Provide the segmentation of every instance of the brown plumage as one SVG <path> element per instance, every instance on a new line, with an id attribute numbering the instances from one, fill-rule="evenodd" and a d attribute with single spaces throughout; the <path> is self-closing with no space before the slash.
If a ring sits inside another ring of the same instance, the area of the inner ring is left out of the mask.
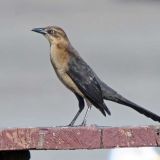
<path id="1" fill-rule="evenodd" d="M 83 94 L 81 92 L 67 73 L 69 69 L 68 63 L 69 65 L 70 57 L 71 57 L 70 52 L 68 52 L 69 41 L 66 35 L 62 32 L 63 30 L 56 27 L 56 30 L 59 29 L 61 34 L 62 34 L 63 38 L 62 39 L 56 36 L 56 38 L 52 41 L 49 43 L 54 43 L 54 45 L 51 45 L 51 51 L 50 56 L 51 62 L 53 66 L 58 77 L 65 86 L 70 89 L 74 92 L 75 92 L 81 95 L 82 96 Z"/>
<path id="2" fill-rule="evenodd" d="M 80 113 L 81 113 L 84 108 L 84 98 L 88 106 L 88 108 L 85 115 L 83 120 L 82 125 L 86 125 L 86 118 L 88 110 L 92 107 L 90 106 L 93 105 L 105 116 L 106 116 L 106 112 L 109 116 L 111 114 L 108 108 L 104 103 L 104 99 L 116 102 L 127 106 L 132 108 L 142 114 L 156 121 L 160 122 L 160 117 L 157 115 L 149 111 L 130 101 L 120 95 L 115 91 L 98 78 L 98 77 L 94 72 L 88 65 L 79 55 L 77 51 L 73 48 L 64 30 L 59 27 L 55 26 L 47 26 L 49 27 L 41 28 L 36 28 L 32 30 L 32 31 L 40 33 L 44 35 L 48 40 L 50 44 L 51 51 L 50 56 L 51 62 L 56 73 L 58 77 L 65 86 L 73 92 L 76 96 L 79 102 L 79 109 L 77 113 L 69 125 L 69 126 L 73 126 Z"/>

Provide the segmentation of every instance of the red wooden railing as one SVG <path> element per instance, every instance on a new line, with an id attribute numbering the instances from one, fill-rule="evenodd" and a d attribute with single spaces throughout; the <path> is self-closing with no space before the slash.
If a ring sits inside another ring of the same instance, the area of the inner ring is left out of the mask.
<path id="1" fill-rule="evenodd" d="M 0 160 L 30 160 L 30 155 L 29 150 L 61 150 L 84 149 L 103 149 L 119 147 L 160 147 L 160 126 L 154 126 L 132 127 L 107 127 L 89 126 L 87 127 L 66 127 L 44 128 L 24 128 L 2 129 L 0 131 Z"/>

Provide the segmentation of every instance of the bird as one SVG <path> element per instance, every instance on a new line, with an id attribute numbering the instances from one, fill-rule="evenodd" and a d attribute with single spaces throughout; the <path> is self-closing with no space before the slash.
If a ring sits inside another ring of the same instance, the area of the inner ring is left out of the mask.
<path id="1" fill-rule="evenodd" d="M 105 116 L 107 115 L 105 114 L 112 115 L 109 109 L 103 100 L 107 100 L 118 103 L 122 105 L 127 106 L 146 116 L 147 117 L 152 119 L 152 120 L 160 122 L 160 116 L 144 108 L 129 100 L 110 87 L 103 81 L 102 81 L 92 69 L 80 55 L 76 49 L 72 45 L 66 33 L 61 27 L 52 25 L 47 27 L 37 28 L 32 29 L 32 31 L 42 34 L 49 42 L 50 46 L 50 60 L 53 67 L 60 81 L 71 91 L 72 91 L 77 98 L 79 107 L 78 111 L 71 122 L 66 126 L 71 126 L 71 127 L 75 126 L 75 122 L 81 113 L 85 106 L 85 101 L 88 106 L 83 119 L 81 126 L 85 126 L 88 113 L 92 106 L 96 108 Z"/>

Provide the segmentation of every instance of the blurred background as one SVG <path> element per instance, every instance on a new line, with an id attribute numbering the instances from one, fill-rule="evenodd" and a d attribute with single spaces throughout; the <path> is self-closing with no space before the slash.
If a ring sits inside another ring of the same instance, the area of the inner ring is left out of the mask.
<path id="1" fill-rule="evenodd" d="M 45 38 L 30 31 L 33 27 L 44 27 L 48 25 L 56 25 L 60 26 L 65 30 L 73 45 L 101 78 L 110 86 L 126 97 L 133 101 L 158 114 L 160 114 L 159 100 L 160 92 L 160 0 L 154 0 L 87 0 L 78 1 L 74 0 L 16 0 L 12 1 L 6 0 L 1 0 L 0 11 L 0 111 L 0 127 L 32 127 L 43 126 L 48 127 L 68 124 L 78 110 L 78 103 L 76 97 L 61 84 L 55 74 L 50 63 L 49 54 L 49 44 Z M 99 111 L 94 108 L 90 111 L 88 118 L 88 125 L 93 124 L 108 126 L 121 126 L 156 125 L 157 123 L 151 120 L 129 108 L 110 102 L 106 102 L 112 113 L 112 116 L 103 117 Z M 74 159 L 91 159 L 96 160 L 101 159 L 121 159 L 120 155 L 124 155 L 124 153 L 119 154 L 117 158 L 118 150 L 95 150 L 91 151 L 81 150 L 76 151 L 32 151 L 32 156 L 31 160 Z M 159 149 L 153 151 L 156 156 L 150 159 L 158 159 Z M 77 124 L 81 122 L 84 114 L 84 111 L 78 120 Z M 143 152 L 142 149 L 131 150 L 137 153 Z M 129 152 L 123 149 L 123 152 Z"/>

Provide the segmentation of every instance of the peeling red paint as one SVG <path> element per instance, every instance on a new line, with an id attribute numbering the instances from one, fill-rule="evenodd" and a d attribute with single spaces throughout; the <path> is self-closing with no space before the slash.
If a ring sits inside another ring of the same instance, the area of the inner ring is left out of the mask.
<path id="1" fill-rule="evenodd" d="M 9 150 L 27 150 L 42 149 L 47 150 L 45 149 L 53 150 L 82 149 L 94 149 L 122 147 L 150 147 L 148 146 L 156 147 L 160 146 L 160 127 L 158 126 L 131 127 L 126 127 L 117 128 L 119 127 L 111 128 L 91 126 L 86 127 L 66 127 L 44 128 L 24 128 L 2 129 L 0 131 L 0 151 Z"/>

